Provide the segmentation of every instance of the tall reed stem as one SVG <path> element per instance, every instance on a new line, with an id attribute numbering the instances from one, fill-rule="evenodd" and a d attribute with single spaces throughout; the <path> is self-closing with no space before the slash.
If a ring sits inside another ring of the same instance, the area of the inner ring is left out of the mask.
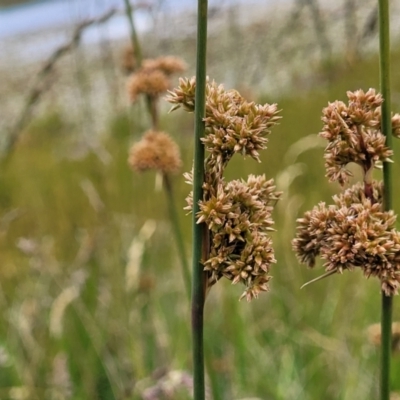
<path id="1" fill-rule="evenodd" d="M 386 138 L 386 145 L 392 149 L 391 118 L 390 76 L 390 46 L 389 13 L 389 0 L 379 0 L 379 26 L 380 48 L 380 88 L 384 101 L 382 105 L 382 131 Z M 387 296 L 382 291 L 381 332 L 381 379 L 380 386 L 381 400 L 389 400 L 390 396 L 390 376 L 392 320 L 393 297 Z M 383 165 L 384 193 L 384 207 L 386 211 L 392 209 L 392 165 L 386 161 Z"/>
<path id="2" fill-rule="evenodd" d="M 129 0 L 124 0 L 125 6 L 125 12 L 129 21 L 130 33 L 131 42 L 135 58 L 136 64 L 136 68 L 138 69 L 141 67 L 143 59 L 142 49 L 140 43 L 136 30 L 133 17 L 133 10 Z M 157 100 L 152 99 L 150 95 L 146 95 L 145 98 L 148 111 L 151 118 L 153 128 L 156 129 L 158 128 L 158 117 L 156 105 L 153 103 Z"/>
<path id="3" fill-rule="evenodd" d="M 125 10 L 129 23 L 130 30 L 131 36 L 131 41 L 137 65 L 137 67 L 140 67 L 142 62 L 142 53 L 141 48 L 135 27 L 132 12 L 133 12 L 132 7 L 129 0 L 124 0 L 125 6 Z"/>
<path id="4" fill-rule="evenodd" d="M 175 206 L 175 202 L 172 185 L 171 179 L 168 174 L 164 174 L 163 178 L 164 182 L 164 189 L 166 193 L 168 206 L 169 216 L 171 221 L 174 234 L 178 250 L 178 254 L 180 258 L 184 283 L 188 298 L 190 299 L 191 289 L 191 282 L 188 259 L 187 258 L 182 232 L 180 228 L 179 223 L 178 214 Z"/>
<path id="5" fill-rule="evenodd" d="M 195 131 L 193 185 L 193 253 L 192 310 L 192 334 L 193 358 L 194 400 L 205 400 L 204 357 L 203 326 L 205 291 L 205 283 L 203 267 L 201 261 L 205 247 L 203 246 L 204 238 L 206 231 L 204 223 L 200 224 L 196 223 L 196 216 L 199 210 L 199 202 L 202 198 L 203 193 L 202 186 L 204 179 L 204 165 L 205 151 L 200 139 L 204 136 L 205 130 L 205 125 L 203 119 L 205 115 L 206 62 L 207 34 L 207 22 L 208 0 L 198 0 L 197 35 L 196 89 L 195 98 Z"/>

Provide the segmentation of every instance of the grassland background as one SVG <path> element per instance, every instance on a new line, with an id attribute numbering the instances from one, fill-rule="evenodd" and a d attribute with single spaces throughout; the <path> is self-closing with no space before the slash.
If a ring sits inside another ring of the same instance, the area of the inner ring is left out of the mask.
<path id="1" fill-rule="evenodd" d="M 191 370 L 190 333 L 190 313 L 160 182 L 153 173 L 133 174 L 127 166 L 128 148 L 149 125 L 143 104 L 129 106 L 124 87 L 126 79 L 118 66 L 123 43 L 104 43 L 97 49 L 79 48 L 61 60 L 51 80 L 51 90 L 44 94 L 12 154 L 3 157 L 0 174 L 0 399 L 165 399 L 169 397 L 146 397 L 145 389 L 166 379 L 171 385 L 174 377 L 166 372 Z M 289 245 L 295 233 L 295 218 L 318 202 L 328 201 L 340 188 L 324 179 L 323 145 L 316 136 L 321 128 L 321 110 L 329 101 L 344 100 L 346 91 L 379 86 L 376 33 L 360 46 L 358 54 L 347 52 L 342 27 L 329 9 L 320 11 L 332 49 L 327 56 L 320 48 L 307 10 L 302 10 L 297 21 L 289 10 L 286 14 L 278 7 L 279 14 L 265 14 L 244 24 L 232 23 L 233 10 L 228 9 L 220 20 L 211 22 L 209 49 L 209 76 L 260 102 L 278 102 L 283 117 L 280 125 L 273 130 L 268 149 L 262 155 L 262 163 L 235 158 L 227 171 L 228 178 L 245 177 L 251 173 L 275 178 L 284 195 L 274 214 L 277 231 L 273 235 L 278 263 L 272 269 L 271 291 L 251 303 L 237 302 L 243 288 L 221 281 L 212 290 L 206 304 L 205 340 L 209 391 L 215 400 L 255 398 L 264 400 L 377 399 L 379 351 L 368 340 L 367 327 L 380 320 L 380 284 L 374 279 L 366 280 L 359 271 L 334 276 L 301 290 L 300 285 L 322 272 L 322 268 L 311 271 L 298 264 Z M 13 53 L 8 64 L 1 60 L 1 136 L 5 136 L 17 117 L 42 62 L 18 63 L 18 54 Z M 190 66 L 189 77 L 194 71 L 194 34 L 174 25 L 173 33 L 160 38 L 155 31 L 144 39 L 146 56 L 174 54 L 184 57 Z M 192 167 L 193 117 L 178 111 L 167 115 L 168 106 L 164 103 L 161 124 L 180 144 L 185 172 Z M 400 111 L 400 53 L 398 37 L 393 40 L 393 110 Z M 179 174 L 174 180 L 177 209 L 182 209 L 189 188 Z M 400 212 L 398 177 L 400 173 L 399 143 L 395 143 L 395 212 Z M 374 2 L 360 2 L 356 27 L 360 33 Z M 190 218 L 182 210 L 180 220 L 189 254 L 191 243 Z M 393 390 L 400 390 L 400 360 L 394 356 Z M 169 398 L 190 399 L 185 389 Z M 399 309 L 395 298 L 395 320 L 400 318 Z"/>

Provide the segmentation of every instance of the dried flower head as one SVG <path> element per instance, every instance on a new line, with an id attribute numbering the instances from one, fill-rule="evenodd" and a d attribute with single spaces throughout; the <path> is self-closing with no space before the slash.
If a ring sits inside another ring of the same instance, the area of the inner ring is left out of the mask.
<path id="1" fill-rule="evenodd" d="M 219 164 L 223 165 L 236 153 L 249 156 L 259 161 L 259 151 L 266 148 L 271 127 L 275 125 L 280 118 L 277 114 L 279 112 L 276 104 L 267 104 L 261 105 L 246 101 L 236 90 L 226 90 L 220 85 L 213 81 L 206 84 L 206 115 L 205 119 L 206 133 L 202 141 L 208 150 Z M 192 112 L 194 109 L 196 78 L 186 79 L 180 78 L 179 87 L 168 93 L 167 100 L 174 105 L 173 110 L 182 106 L 186 110 Z"/>
<path id="2" fill-rule="evenodd" d="M 370 342 L 371 343 L 376 346 L 381 346 L 381 324 L 377 323 L 369 326 L 367 330 L 367 334 Z M 392 325 L 392 352 L 399 354 L 400 352 L 400 322 L 393 322 Z"/>
<path id="3" fill-rule="evenodd" d="M 354 92 L 347 91 L 349 101 L 347 105 L 341 101 L 335 101 L 324 108 L 322 120 L 324 125 L 320 136 L 328 140 L 328 144 L 325 151 L 325 165 L 329 181 L 338 181 L 342 186 L 346 183 L 351 173 L 346 167 L 348 163 L 353 162 L 361 166 L 365 174 L 373 168 L 379 166 L 378 162 L 389 161 L 393 153 L 385 144 L 386 140 L 381 131 L 381 105 L 383 101 L 382 96 L 373 89 L 369 89 L 365 94 L 361 89 Z M 392 119 L 393 135 L 400 136 L 400 117 L 397 113 Z"/>
<path id="4" fill-rule="evenodd" d="M 315 259 L 318 255 L 325 261 L 324 265 L 327 271 L 335 271 L 341 273 L 346 269 L 361 268 L 366 276 L 377 276 L 381 281 L 382 290 L 388 295 L 397 294 L 400 283 L 400 233 L 395 230 L 396 217 L 392 211 L 382 211 L 382 185 L 374 181 L 372 185 L 376 198 L 366 198 L 362 185 L 358 184 L 348 189 L 343 193 L 334 197 L 335 205 L 326 206 L 325 203 L 321 203 L 306 213 L 303 218 L 298 219 L 297 235 L 293 242 L 293 248 L 300 262 L 312 267 L 315 265 Z"/>
<path id="5" fill-rule="evenodd" d="M 260 292 L 268 290 L 270 264 L 275 263 L 274 252 L 268 232 L 273 230 L 272 209 L 282 193 L 276 192 L 273 180 L 266 180 L 265 176 L 250 175 L 247 180 L 236 180 L 226 183 L 223 176 L 225 167 L 234 154 L 248 155 L 259 161 L 259 150 L 265 149 L 270 128 L 276 124 L 279 118 L 276 104 L 259 105 L 245 100 L 236 90 L 225 90 L 222 85 L 206 82 L 206 96 L 205 135 L 202 141 L 210 155 L 205 159 L 205 176 L 203 186 L 203 199 L 199 202 L 200 210 L 197 215 L 197 223 L 206 223 L 209 233 L 207 246 L 209 250 L 208 257 L 202 261 L 208 276 L 208 288 L 216 283 L 221 277 L 226 277 L 234 284 L 241 282 L 247 287 L 241 298 L 245 297 L 249 301 L 257 297 Z M 173 109 L 181 107 L 190 112 L 194 111 L 196 82 L 194 78 L 188 79 L 181 79 L 179 87 L 170 92 L 166 99 L 174 105 Z M 187 199 L 187 210 L 191 211 L 193 207 L 193 197 L 191 192 Z M 187 183 L 192 184 L 193 172 L 185 174 Z"/>
<path id="6" fill-rule="evenodd" d="M 259 291 L 268 291 L 269 271 L 270 265 L 276 262 L 271 240 L 266 232 L 272 231 L 273 221 L 271 216 L 273 205 L 282 193 L 276 192 L 273 180 L 266 180 L 265 176 L 258 176 L 250 175 L 247 181 L 239 180 L 234 180 L 228 183 L 219 185 L 217 195 L 200 202 L 200 208 L 197 223 L 205 222 L 210 232 L 210 245 L 211 251 L 209 259 L 204 261 L 205 270 L 209 272 L 209 285 L 215 284 L 223 275 L 234 283 L 242 282 L 246 287 L 246 291 L 241 295 L 249 300 L 258 296 Z"/>
<path id="7" fill-rule="evenodd" d="M 137 65 L 133 47 L 132 46 L 128 46 L 123 50 L 121 60 L 121 65 L 124 72 L 128 73 L 132 73 L 136 69 Z"/>
<path id="8" fill-rule="evenodd" d="M 144 60 L 142 64 L 142 68 L 146 70 L 160 70 L 169 76 L 175 73 L 183 72 L 187 69 L 187 65 L 181 58 L 174 56 L 164 56 L 154 59 L 148 59 Z"/>
<path id="9" fill-rule="evenodd" d="M 156 98 L 169 89 L 170 85 L 170 82 L 166 74 L 160 70 L 154 69 L 146 70 L 148 69 L 141 69 L 133 74 L 130 78 L 127 84 L 128 86 L 128 91 L 131 101 L 134 102 L 137 100 L 138 95 L 145 94 L 151 97 Z"/>
<path id="10" fill-rule="evenodd" d="M 169 76 L 177 72 L 183 72 L 186 68 L 186 64 L 182 59 L 172 56 L 165 56 L 154 59 L 148 59 L 143 61 L 141 68 L 132 75 L 128 82 L 128 90 L 131 101 L 135 102 L 139 94 L 145 94 L 155 99 L 170 88 L 170 83 Z M 136 62 L 131 67 L 132 59 L 127 51 L 125 58 L 125 64 L 127 68 L 135 68 Z"/>
<path id="11" fill-rule="evenodd" d="M 142 139 L 131 147 L 128 162 L 132 168 L 140 172 L 150 169 L 154 169 L 166 174 L 178 172 L 181 167 L 182 162 L 181 162 L 179 149 L 177 145 L 169 135 L 163 132 L 151 130 L 149 130 L 144 135 Z"/>

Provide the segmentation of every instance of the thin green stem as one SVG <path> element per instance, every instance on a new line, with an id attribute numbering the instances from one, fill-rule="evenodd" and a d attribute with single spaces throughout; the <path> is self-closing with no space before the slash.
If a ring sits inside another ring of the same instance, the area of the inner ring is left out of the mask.
<path id="1" fill-rule="evenodd" d="M 195 138 L 194 161 L 193 184 L 193 251 L 192 310 L 193 371 L 194 383 L 194 400 L 205 400 L 204 359 L 204 347 L 203 338 L 205 287 L 204 271 L 201 262 L 204 250 L 204 238 L 206 231 L 204 224 L 197 224 L 196 215 L 199 210 L 199 202 L 202 198 L 203 194 L 202 185 L 204 181 L 204 165 L 205 151 L 200 139 L 204 136 L 205 130 L 205 125 L 203 120 L 205 115 L 206 63 L 207 27 L 207 20 L 208 0 L 198 0 L 197 39 L 196 86 L 195 101 Z"/>
<path id="2" fill-rule="evenodd" d="M 381 395 L 380 400 L 390 400 L 390 370 L 391 364 L 392 322 L 393 296 L 387 296 L 382 292 L 381 326 L 381 378 L 380 387 Z"/>
<path id="3" fill-rule="evenodd" d="M 137 67 L 140 67 L 142 62 L 142 53 L 140 44 L 138 38 L 133 19 L 133 10 L 129 0 L 124 0 L 125 4 L 125 10 L 129 23 L 131 35 L 131 40 L 134 53 L 137 65 Z"/>
<path id="4" fill-rule="evenodd" d="M 137 33 L 135 27 L 133 17 L 133 10 L 129 0 L 124 0 L 125 4 L 125 10 L 129 23 L 131 34 L 131 41 L 136 62 L 136 67 L 138 70 L 141 66 L 143 59 L 142 51 Z M 152 123 L 152 128 L 156 130 L 158 129 L 158 109 L 156 103 L 157 99 L 153 98 L 149 95 L 146 95 L 145 98 L 146 102 L 146 106 L 150 115 Z"/>
<path id="5" fill-rule="evenodd" d="M 380 88 L 384 101 L 382 105 L 382 131 L 386 138 L 386 145 L 392 149 L 391 120 L 391 106 L 390 83 L 390 45 L 389 12 L 389 0 L 379 0 L 379 26 L 380 48 Z M 381 380 L 380 385 L 381 400 L 389 400 L 390 396 L 390 377 L 392 321 L 392 316 L 393 300 L 391 296 L 386 296 L 382 290 L 381 339 Z M 392 165 L 386 161 L 383 166 L 384 192 L 384 210 L 392 210 Z"/>
<path id="6" fill-rule="evenodd" d="M 186 253 L 182 232 L 180 228 L 178 214 L 175 206 L 175 202 L 171 180 L 169 174 L 164 174 L 163 178 L 164 182 L 164 188 L 166 193 L 168 206 L 169 216 L 171 221 L 174 234 L 178 250 L 178 254 L 180 258 L 184 283 L 188 298 L 190 299 L 191 287 L 191 280 L 188 259 Z"/>

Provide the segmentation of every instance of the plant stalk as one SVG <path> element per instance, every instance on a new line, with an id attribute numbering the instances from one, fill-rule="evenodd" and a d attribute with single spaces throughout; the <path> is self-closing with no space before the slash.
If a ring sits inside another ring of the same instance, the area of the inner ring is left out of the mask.
<path id="1" fill-rule="evenodd" d="M 193 400 L 205 400 L 204 353 L 203 332 L 204 318 L 205 286 L 205 275 L 201 261 L 205 247 L 203 241 L 206 234 L 206 227 L 204 223 L 197 225 L 196 216 L 199 210 L 199 202 L 202 198 L 203 194 L 202 185 L 204 181 L 204 165 L 205 151 L 200 139 L 204 136 L 205 130 L 205 125 L 203 120 L 205 116 L 206 74 L 207 23 L 208 0 L 198 0 L 197 29 L 197 50 L 196 73 L 195 114 L 195 131 L 193 179 L 193 212 L 192 216 L 193 238 L 193 261 L 192 300 L 192 329 L 193 373 L 194 382 L 193 395 Z"/>
<path id="2" fill-rule="evenodd" d="M 190 275 L 188 259 L 187 259 L 185 247 L 182 232 L 179 225 L 179 220 L 177 210 L 176 210 L 174 197 L 171 179 L 168 174 L 164 174 L 163 178 L 164 184 L 164 188 L 166 193 L 168 206 L 169 216 L 171 221 L 181 263 L 183 279 L 188 298 L 190 299 L 191 291 L 191 279 Z"/>
<path id="3" fill-rule="evenodd" d="M 129 23 L 130 30 L 131 36 L 131 41 L 137 65 L 137 68 L 140 68 L 142 61 L 142 53 L 140 44 L 138 38 L 134 23 L 132 14 L 133 12 L 132 7 L 129 0 L 124 0 L 125 6 L 125 10 Z"/>
<path id="4" fill-rule="evenodd" d="M 386 145 L 392 149 L 391 105 L 390 84 L 390 45 L 389 0 L 379 0 L 379 28 L 380 50 L 380 88 L 384 101 L 381 108 L 382 114 L 382 131 L 386 138 Z M 381 329 L 381 365 L 380 388 L 381 400 L 389 400 L 390 396 L 390 374 L 392 331 L 392 318 L 393 300 L 392 296 L 387 296 L 382 290 Z M 384 209 L 387 211 L 392 209 L 392 168 L 391 163 L 385 162 L 383 166 L 384 194 Z"/>

